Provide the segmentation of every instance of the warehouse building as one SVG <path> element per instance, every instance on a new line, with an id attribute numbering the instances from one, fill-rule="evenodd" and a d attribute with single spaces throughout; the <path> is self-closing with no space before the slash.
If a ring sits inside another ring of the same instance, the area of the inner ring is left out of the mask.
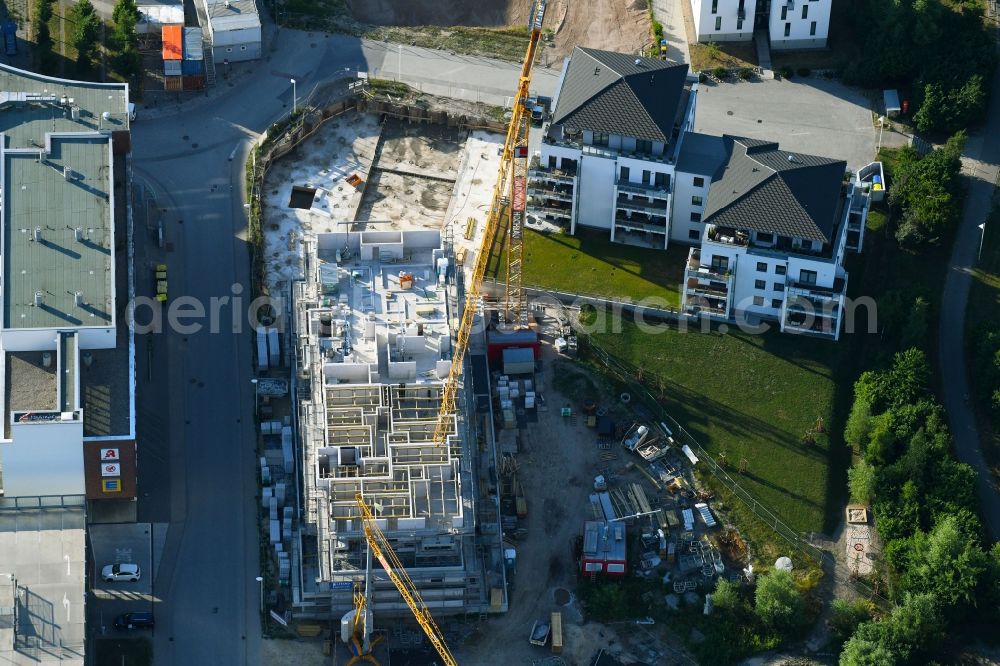
<path id="1" fill-rule="evenodd" d="M 87 83 L 47 77 L 0 65 L 0 148 L 2 255 L 2 287 L 0 291 L 0 470 L 0 616 L 0 664 L 85 663 L 85 521 L 92 513 L 134 520 L 134 346 L 123 309 L 134 293 L 131 269 L 127 154 L 130 148 L 128 87 L 124 84 Z"/>
<path id="2" fill-rule="evenodd" d="M 214 62 L 220 64 L 238 62 L 258 59 L 262 56 L 261 23 L 254 0 L 202 0 L 205 17 L 202 26 L 207 32 L 212 51 Z"/>

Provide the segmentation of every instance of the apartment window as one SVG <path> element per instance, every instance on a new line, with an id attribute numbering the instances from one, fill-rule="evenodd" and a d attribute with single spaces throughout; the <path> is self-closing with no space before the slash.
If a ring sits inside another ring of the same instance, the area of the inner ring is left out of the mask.
<path id="1" fill-rule="evenodd" d="M 556 156 L 549 156 L 548 159 L 548 167 L 551 169 L 555 169 L 557 165 L 557 160 Z"/>
<path id="2" fill-rule="evenodd" d="M 776 265 L 775 268 L 775 273 L 778 275 L 785 275 L 786 273 L 786 266 L 782 265 Z"/>
<path id="3" fill-rule="evenodd" d="M 774 284 L 773 282 L 773 290 L 779 292 L 783 292 L 785 287 L 784 283 L 779 282 L 775 282 Z"/>
<path id="4" fill-rule="evenodd" d="M 717 255 L 713 255 L 710 264 L 712 269 L 718 272 L 724 272 L 728 270 L 729 264 L 729 257 Z"/>
<path id="5" fill-rule="evenodd" d="M 799 281 L 803 283 L 803 284 L 814 285 L 816 284 L 817 275 L 816 271 L 801 269 L 800 274 Z"/>
<path id="6" fill-rule="evenodd" d="M 807 19 L 808 17 L 808 5 L 803 3 L 802 8 L 802 13 L 801 18 L 803 19 Z"/>
<path id="7" fill-rule="evenodd" d="M 787 22 L 786 21 L 784 28 L 784 36 L 789 38 L 790 34 L 790 30 L 791 24 Z"/>
<path id="8" fill-rule="evenodd" d="M 738 18 L 737 21 L 737 30 L 739 31 L 743 29 L 743 25 L 744 21 L 742 18 Z"/>
<path id="9" fill-rule="evenodd" d="M 669 174 L 657 172 L 654 175 L 654 185 L 657 187 L 668 188 L 670 183 L 669 178 L 670 178 Z"/>
<path id="10" fill-rule="evenodd" d="M 756 306 L 763 306 L 764 304 L 764 297 L 760 296 L 754 296 L 753 299 L 753 305 Z"/>
<path id="11" fill-rule="evenodd" d="M 768 244 L 772 244 L 775 236 L 771 233 L 762 233 L 758 232 L 756 235 L 756 240 L 761 243 Z"/>
<path id="12" fill-rule="evenodd" d="M 699 239 L 701 234 L 698 230 L 689 230 L 688 234 L 689 240 L 697 240 Z"/>
<path id="13" fill-rule="evenodd" d="M 702 206 L 703 204 L 703 197 L 699 196 L 692 196 L 692 205 L 697 206 Z"/>
<path id="14" fill-rule="evenodd" d="M 814 243 L 810 240 L 802 240 L 801 242 L 801 246 L 803 250 L 812 250 L 813 244 Z"/>
<path id="15" fill-rule="evenodd" d="M 702 177 L 694 177 L 693 179 L 693 183 L 694 187 L 703 187 L 705 183 L 705 179 Z"/>
<path id="16" fill-rule="evenodd" d="M 629 167 L 623 166 L 620 169 L 620 177 L 619 177 L 622 182 L 626 182 L 629 180 L 630 172 Z"/>
<path id="17" fill-rule="evenodd" d="M 765 280 L 755 280 L 755 289 L 762 290 L 766 289 L 766 284 Z"/>
<path id="18" fill-rule="evenodd" d="M 608 146 L 609 140 L 609 135 L 606 133 L 599 133 L 595 132 L 593 136 L 593 145 L 598 146 Z"/>
<path id="19" fill-rule="evenodd" d="M 718 0 L 712 0 L 711 13 L 713 14 L 717 14 L 718 12 Z"/>
<path id="20" fill-rule="evenodd" d="M 647 140 L 636 140 L 636 153 L 649 154 L 652 152 L 652 142 Z"/>
<path id="21" fill-rule="evenodd" d="M 782 299 L 772 299 L 772 308 L 779 309 L 781 308 L 783 303 Z"/>
<path id="22" fill-rule="evenodd" d="M 721 30 L 722 18 L 720 17 L 716 17 L 715 24 L 715 28 L 716 32 Z"/>
<path id="23" fill-rule="evenodd" d="M 643 170 L 642 175 L 642 184 L 650 184 L 651 180 L 651 171 L 647 170 Z"/>
<path id="24" fill-rule="evenodd" d="M 817 23 L 818 22 L 814 21 L 810 23 L 810 36 L 815 36 L 816 34 L 817 27 Z"/>
<path id="25" fill-rule="evenodd" d="M 701 213 L 697 212 L 692 212 L 690 215 L 690 221 L 693 222 L 701 222 L 702 217 Z"/>
<path id="26" fill-rule="evenodd" d="M 757 272 L 766 272 L 767 270 L 767 264 L 764 262 L 757 262 L 756 267 Z"/>
<path id="27" fill-rule="evenodd" d="M 784 21 L 787 19 L 787 5 L 783 5 L 781 8 L 781 20 Z"/>

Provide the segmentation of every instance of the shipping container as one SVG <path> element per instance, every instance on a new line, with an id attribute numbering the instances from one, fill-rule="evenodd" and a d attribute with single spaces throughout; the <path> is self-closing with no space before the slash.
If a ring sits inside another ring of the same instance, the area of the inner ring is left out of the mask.
<path id="1" fill-rule="evenodd" d="M 203 74 L 203 60 L 186 60 L 179 61 L 181 65 L 181 73 L 186 76 L 195 76 Z M 172 62 L 179 62 L 177 61 L 169 61 Z"/>
<path id="2" fill-rule="evenodd" d="M 181 60 L 183 56 L 183 48 L 182 25 L 164 25 L 162 29 L 162 56 L 164 61 L 173 60 Z"/>
<path id="3" fill-rule="evenodd" d="M 183 59 L 188 60 L 199 61 L 204 59 L 203 44 L 203 33 L 201 28 L 195 27 L 186 27 L 183 31 Z"/>
<path id="4" fill-rule="evenodd" d="M 182 77 L 183 79 L 183 90 L 201 90 L 205 88 L 205 77 L 202 75 L 186 75 Z"/>
<path id="5" fill-rule="evenodd" d="M 178 91 L 178 92 L 182 90 L 182 76 L 166 76 L 164 80 L 164 89 L 167 91 Z"/>
<path id="6" fill-rule="evenodd" d="M 163 60 L 164 68 L 164 75 L 168 77 L 173 76 L 179 76 L 183 73 L 182 68 L 182 61 L 178 60 Z"/>

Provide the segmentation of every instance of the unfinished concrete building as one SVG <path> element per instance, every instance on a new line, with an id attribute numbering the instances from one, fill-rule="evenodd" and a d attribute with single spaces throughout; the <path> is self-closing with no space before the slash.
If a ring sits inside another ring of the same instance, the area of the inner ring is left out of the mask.
<path id="1" fill-rule="evenodd" d="M 455 415 L 446 446 L 433 443 L 442 388 L 451 366 L 451 336 L 449 323 L 454 316 L 455 287 L 447 279 L 449 264 L 438 230 L 321 233 L 306 251 L 305 278 L 294 290 L 299 441 L 304 515 L 292 583 L 294 602 L 300 615 L 338 617 L 352 607 L 352 585 L 365 579 L 366 548 L 356 494 L 363 496 L 430 609 L 437 615 L 506 610 L 502 564 L 498 570 L 489 563 L 501 561 L 499 536 L 477 538 L 476 520 L 475 437 L 469 437 L 464 417 Z M 377 562 L 373 567 L 372 602 L 376 617 L 409 615 L 409 610 Z"/>

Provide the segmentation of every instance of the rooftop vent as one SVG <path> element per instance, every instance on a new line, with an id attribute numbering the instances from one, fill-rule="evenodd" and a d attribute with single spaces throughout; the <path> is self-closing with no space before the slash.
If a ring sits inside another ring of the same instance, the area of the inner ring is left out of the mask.
<path id="1" fill-rule="evenodd" d="M 64 179 L 68 181 L 73 178 L 73 173 L 72 169 L 68 166 L 63 166 L 63 173 Z"/>
<path id="2" fill-rule="evenodd" d="M 77 291 L 74 295 L 74 302 L 77 307 L 79 307 L 85 304 L 84 296 L 82 291 Z"/>
<path id="3" fill-rule="evenodd" d="M 36 242 L 41 240 L 42 237 L 41 232 L 41 227 L 35 227 L 33 234 L 33 237 Z"/>
<path id="4" fill-rule="evenodd" d="M 600 71 L 600 67 L 599 66 L 595 66 L 594 73 L 595 76 L 599 74 Z"/>
<path id="5" fill-rule="evenodd" d="M 41 307 L 44 302 L 44 293 L 41 291 L 36 291 L 34 295 L 34 307 Z"/>
<path id="6" fill-rule="evenodd" d="M 640 65 L 641 61 L 639 58 L 637 58 L 634 60 L 634 64 L 637 66 Z"/>
<path id="7" fill-rule="evenodd" d="M 793 163 L 799 163 L 799 162 L 794 155 L 790 154 L 787 157 L 788 162 Z"/>

